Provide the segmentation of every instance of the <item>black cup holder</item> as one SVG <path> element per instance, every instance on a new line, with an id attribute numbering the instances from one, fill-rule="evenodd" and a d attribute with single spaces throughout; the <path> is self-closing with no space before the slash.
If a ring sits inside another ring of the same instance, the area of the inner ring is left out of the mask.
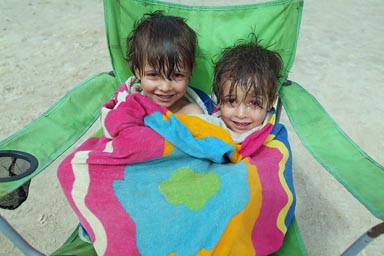
<path id="1" fill-rule="evenodd" d="M 19 151 L 11 150 L 0 150 L 0 184 L 6 182 L 10 182 L 19 180 L 31 174 L 37 169 L 38 165 L 38 160 L 32 155 L 28 153 Z M 30 180 L 29 180 L 23 184 L 15 190 L 0 198 L 0 208 L 13 210 L 20 206 L 23 202 L 27 199 L 29 190 Z"/>

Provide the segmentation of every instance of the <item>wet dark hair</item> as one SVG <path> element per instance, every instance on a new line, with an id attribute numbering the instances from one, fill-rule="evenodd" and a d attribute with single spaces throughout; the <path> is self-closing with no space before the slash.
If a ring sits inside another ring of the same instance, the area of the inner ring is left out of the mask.
<path id="1" fill-rule="evenodd" d="M 236 89 L 238 85 L 246 89 L 247 93 L 253 88 L 256 95 L 253 95 L 260 106 L 266 105 L 268 110 L 273 106 L 273 102 L 276 94 L 281 72 L 283 68 L 282 60 L 278 53 L 267 49 L 260 46 L 259 42 L 255 37 L 251 42 L 239 41 L 237 45 L 224 49 L 220 58 L 215 65 L 214 73 L 213 90 L 219 104 L 223 103 L 223 87 L 226 81 L 231 81 L 229 92 L 230 92 L 230 96 L 236 96 Z"/>
<path id="2" fill-rule="evenodd" d="M 183 18 L 174 16 L 165 16 L 162 11 L 157 11 L 151 13 L 145 14 L 142 19 L 137 22 L 134 29 L 127 39 L 127 52 L 126 59 L 132 72 L 138 71 L 143 76 L 145 64 L 147 64 L 155 68 L 163 77 L 171 80 L 171 76 L 182 67 L 191 71 L 193 70 L 195 60 L 197 41 L 197 37 L 195 31 L 188 26 Z"/>

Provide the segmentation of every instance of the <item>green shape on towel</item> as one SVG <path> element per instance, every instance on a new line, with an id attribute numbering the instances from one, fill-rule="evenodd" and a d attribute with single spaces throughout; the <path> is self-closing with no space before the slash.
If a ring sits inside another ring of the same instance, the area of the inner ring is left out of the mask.
<path id="1" fill-rule="evenodd" d="M 216 174 L 212 172 L 202 173 L 197 173 L 192 169 L 188 167 L 182 167 L 175 171 L 172 175 L 169 180 L 165 181 L 160 184 L 160 190 L 171 204 L 176 205 L 184 204 L 190 209 L 195 211 L 199 210 L 204 207 L 208 200 L 218 192 L 220 188 L 220 178 Z"/>

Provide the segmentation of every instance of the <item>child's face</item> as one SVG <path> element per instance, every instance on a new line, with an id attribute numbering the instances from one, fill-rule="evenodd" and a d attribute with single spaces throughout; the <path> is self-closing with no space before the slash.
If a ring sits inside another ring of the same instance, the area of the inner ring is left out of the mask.
<path id="1" fill-rule="evenodd" d="M 243 133 L 252 129 L 262 124 L 266 116 L 267 111 L 265 106 L 261 106 L 257 103 L 261 101 L 259 101 L 255 98 L 255 94 L 252 88 L 249 92 L 246 91 L 248 90 L 241 86 L 236 86 L 233 90 L 231 95 L 230 92 L 230 86 L 231 82 L 227 81 L 224 85 L 223 90 L 223 94 L 222 101 L 220 104 L 222 118 L 228 128 L 235 132 L 239 133 Z"/>
<path id="2" fill-rule="evenodd" d="M 186 92 L 191 74 L 190 70 L 185 69 L 182 67 L 171 75 L 172 80 L 168 80 L 159 73 L 160 72 L 151 66 L 146 65 L 142 76 L 138 76 L 139 74 L 135 75 L 141 80 L 141 84 L 144 95 L 154 102 L 167 108 L 172 112 L 176 112 L 180 105 Z"/>

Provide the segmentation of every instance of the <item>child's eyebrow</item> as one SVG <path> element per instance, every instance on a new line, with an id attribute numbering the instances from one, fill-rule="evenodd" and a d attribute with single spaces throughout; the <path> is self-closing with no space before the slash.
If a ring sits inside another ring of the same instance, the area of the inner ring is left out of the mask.
<path id="1" fill-rule="evenodd" d="M 228 94 L 223 93 L 223 97 L 221 98 L 226 99 L 236 99 L 237 97 L 237 95 L 232 93 L 228 93 Z"/>
<path id="2" fill-rule="evenodd" d="M 253 94 L 249 94 L 249 97 L 253 98 L 257 100 L 262 100 L 263 98 L 263 96 L 259 94 L 255 93 L 251 93 Z"/>
<path id="3" fill-rule="evenodd" d="M 145 72 L 150 71 L 158 71 L 158 69 L 154 68 L 147 68 L 149 69 L 144 69 Z"/>

